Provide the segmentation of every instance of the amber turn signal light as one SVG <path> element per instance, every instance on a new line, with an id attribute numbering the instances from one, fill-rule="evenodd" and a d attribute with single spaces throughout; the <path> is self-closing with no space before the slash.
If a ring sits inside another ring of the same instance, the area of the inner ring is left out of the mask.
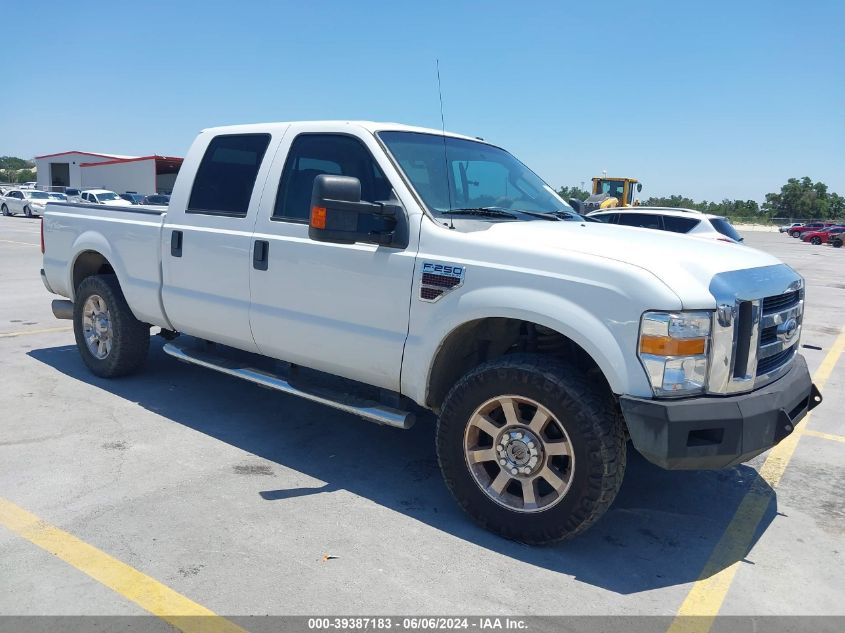
<path id="1" fill-rule="evenodd" d="M 686 356 L 701 355 L 705 353 L 706 345 L 706 338 L 679 339 L 666 336 L 643 335 L 640 340 L 640 352 L 642 353 L 663 356 Z"/>
<path id="2" fill-rule="evenodd" d="M 326 208 L 322 207 L 312 207 L 311 211 L 310 226 L 319 229 L 326 229 Z"/>

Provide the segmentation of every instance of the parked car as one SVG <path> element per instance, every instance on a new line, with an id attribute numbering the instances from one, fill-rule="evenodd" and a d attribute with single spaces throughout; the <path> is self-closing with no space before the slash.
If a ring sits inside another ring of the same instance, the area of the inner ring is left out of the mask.
<path id="1" fill-rule="evenodd" d="M 121 199 L 129 201 L 132 205 L 138 205 L 143 204 L 144 199 L 144 195 L 136 192 L 125 192 L 119 195 Z"/>
<path id="2" fill-rule="evenodd" d="M 462 508 L 483 526 L 519 542 L 538 543 L 572 538 L 590 527 L 609 507 L 623 482 L 628 437 L 645 458 L 667 469 L 727 468 L 756 456 L 783 440 L 821 399 L 799 350 L 805 300 L 803 277 L 768 253 L 673 234 L 557 218 L 575 213 L 547 184 L 504 149 L 478 139 L 394 124 L 339 121 L 260 124 L 204 129 L 194 142 L 177 177 L 169 207 L 160 210 L 50 204 L 42 228 L 44 285 L 64 298 L 52 302 L 55 316 L 71 319 L 81 360 L 95 376 L 111 378 L 139 371 L 147 356 L 152 325 L 163 329 L 170 357 L 398 428 L 411 427 L 416 406 L 433 411 L 439 419 L 431 431 L 446 484 Z M 449 173 L 470 174 L 474 184 L 456 198 Z M 707 216 L 683 216 L 703 223 Z"/>
<path id="3" fill-rule="evenodd" d="M 4 216 L 17 215 L 15 214 L 22 213 L 28 217 L 32 217 L 36 215 L 42 215 L 46 205 L 51 199 L 47 192 L 31 189 L 18 188 L 9 190 L 0 203 L 0 210 Z"/>
<path id="4" fill-rule="evenodd" d="M 19 189 L 36 189 L 37 187 L 37 182 L 35 181 L 29 181 L 20 185 Z"/>
<path id="5" fill-rule="evenodd" d="M 82 200 L 81 195 L 82 191 L 77 188 L 66 188 L 65 193 L 68 198 L 68 202 L 79 202 Z"/>
<path id="6" fill-rule="evenodd" d="M 830 242 L 832 236 L 841 233 L 845 230 L 845 226 L 832 226 L 821 230 L 804 232 L 801 236 L 801 240 L 815 245 L 819 245 Z"/>
<path id="7" fill-rule="evenodd" d="M 803 226 L 803 223 L 795 222 L 788 225 L 784 225 L 779 227 L 779 233 L 789 233 L 792 229 L 797 228 Z"/>
<path id="8" fill-rule="evenodd" d="M 794 238 L 798 238 L 803 234 L 807 232 L 821 230 L 836 224 L 833 222 L 811 222 L 794 228 L 789 231 L 789 235 Z"/>
<path id="9" fill-rule="evenodd" d="M 154 194 L 144 197 L 143 204 L 147 205 L 162 206 L 166 206 L 169 204 L 170 196 L 163 194 Z"/>
<path id="10" fill-rule="evenodd" d="M 603 211 L 592 212 L 586 217 L 606 223 L 653 229 L 686 234 L 694 237 L 736 243 L 743 243 L 743 238 L 725 217 L 702 213 L 696 210 L 658 207 L 632 207 L 610 209 Z"/>
<path id="11" fill-rule="evenodd" d="M 122 198 L 116 193 L 112 191 L 100 189 L 93 189 L 91 190 L 86 190 L 81 193 L 81 198 L 82 202 L 86 202 L 92 204 L 106 204 L 112 206 L 131 206 L 133 203 Z"/>

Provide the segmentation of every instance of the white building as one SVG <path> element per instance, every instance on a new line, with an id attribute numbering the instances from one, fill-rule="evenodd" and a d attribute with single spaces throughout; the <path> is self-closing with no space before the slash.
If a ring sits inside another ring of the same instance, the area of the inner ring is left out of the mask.
<path id="1" fill-rule="evenodd" d="M 169 157 L 154 155 L 141 157 L 76 151 L 67 151 L 35 157 L 38 187 L 45 190 L 60 190 L 64 188 L 91 189 L 96 188 L 112 190 L 118 193 L 135 192 L 142 194 L 171 193 L 175 180 L 183 159 L 178 157 Z"/>

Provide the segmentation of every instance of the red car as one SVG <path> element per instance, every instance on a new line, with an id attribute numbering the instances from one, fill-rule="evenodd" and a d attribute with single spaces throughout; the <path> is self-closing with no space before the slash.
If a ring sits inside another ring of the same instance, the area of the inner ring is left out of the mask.
<path id="1" fill-rule="evenodd" d="M 790 229 L 789 235 L 795 238 L 800 237 L 807 232 L 818 231 L 824 230 L 835 225 L 835 222 L 814 222 Z"/>
<path id="2" fill-rule="evenodd" d="M 845 226 L 839 225 L 834 225 L 821 230 L 809 231 L 804 233 L 801 237 L 802 241 L 817 245 L 828 242 L 831 242 L 834 236 L 842 234 L 845 230 Z"/>

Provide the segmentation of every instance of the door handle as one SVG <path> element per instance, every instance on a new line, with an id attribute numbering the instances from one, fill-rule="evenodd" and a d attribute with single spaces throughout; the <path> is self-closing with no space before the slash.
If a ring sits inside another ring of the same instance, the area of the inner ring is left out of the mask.
<path id="1" fill-rule="evenodd" d="M 182 257 L 183 232 L 180 230 L 174 230 L 171 234 L 171 248 L 170 250 L 173 257 Z"/>
<path id="2" fill-rule="evenodd" d="M 254 244 L 253 257 L 253 266 L 256 270 L 260 270 L 264 271 L 268 270 L 269 258 L 269 242 L 265 240 L 256 240 Z"/>

